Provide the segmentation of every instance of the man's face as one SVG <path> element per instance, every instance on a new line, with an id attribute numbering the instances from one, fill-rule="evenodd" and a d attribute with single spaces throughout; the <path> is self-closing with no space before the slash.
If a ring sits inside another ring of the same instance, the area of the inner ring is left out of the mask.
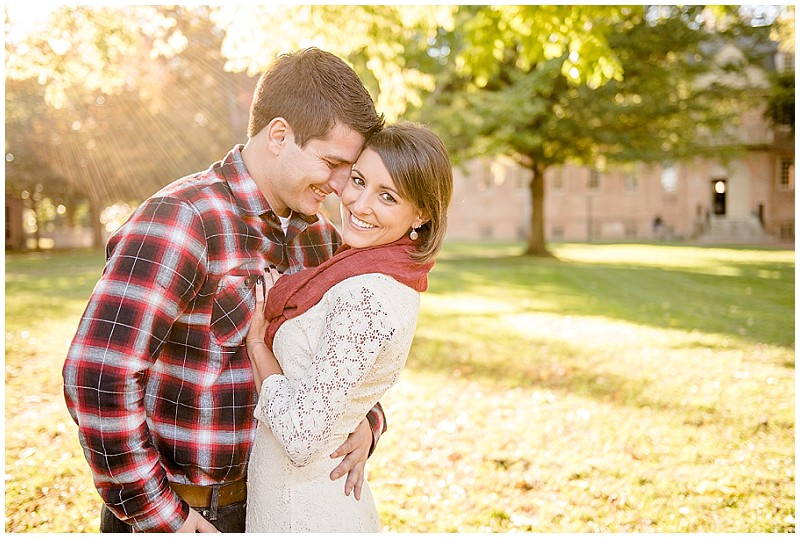
<path id="1" fill-rule="evenodd" d="M 345 182 L 349 180 L 351 169 L 363 147 L 364 137 L 346 126 L 337 123 L 324 139 L 309 139 L 303 148 L 296 144 L 292 133 L 287 137 L 280 157 L 282 164 L 280 177 L 273 178 L 274 211 L 283 216 L 288 213 L 288 209 L 308 215 L 318 213 L 325 198 L 333 192 L 340 196 Z"/>

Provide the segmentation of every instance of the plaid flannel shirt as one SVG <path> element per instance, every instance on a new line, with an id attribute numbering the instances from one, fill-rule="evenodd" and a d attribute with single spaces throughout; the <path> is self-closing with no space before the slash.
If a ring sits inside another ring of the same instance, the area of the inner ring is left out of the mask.
<path id="1" fill-rule="evenodd" d="M 143 531 L 176 531 L 188 516 L 188 506 L 169 488 L 168 481 L 204 485 L 234 481 L 246 477 L 246 467 L 257 423 L 253 416 L 257 396 L 244 342 L 254 304 L 255 278 L 269 263 L 288 273 L 319 264 L 330 257 L 340 245 L 341 237 L 329 221 L 319 217 L 292 217 L 286 234 L 244 166 L 239 145 L 205 171 L 177 180 L 146 200 L 108 242 L 106 267 L 92 294 L 66 358 L 63 371 L 65 397 L 69 411 L 79 427 L 80 440 L 103 502 L 122 520 Z M 379 404 L 368 415 L 373 432 L 373 447 L 386 425 Z"/>

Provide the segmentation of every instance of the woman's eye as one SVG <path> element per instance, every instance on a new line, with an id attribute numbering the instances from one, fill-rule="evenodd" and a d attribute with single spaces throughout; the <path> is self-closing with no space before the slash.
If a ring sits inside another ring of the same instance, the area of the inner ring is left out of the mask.
<path id="1" fill-rule="evenodd" d="M 385 201 L 393 203 L 397 202 L 396 201 L 396 200 L 391 194 L 387 193 L 383 193 L 382 196 L 383 197 Z"/>
<path id="2" fill-rule="evenodd" d="M 353 183 L 358 186 L 364 186 L 365 183 L 364 182 L 363 178 L 362 178 L 358 176 L 353 176 L 352 179 Z"/>

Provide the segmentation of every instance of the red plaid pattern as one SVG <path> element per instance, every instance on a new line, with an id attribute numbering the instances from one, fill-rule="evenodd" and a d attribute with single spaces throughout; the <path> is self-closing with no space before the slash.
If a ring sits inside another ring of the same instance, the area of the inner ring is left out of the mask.
<path id="1" fill-rule="evenodd" d="M 340 235 L 325 218 L 293 216 L 285 237 L 279 221 L 245 169 L 239 145 L 207 170 L 175 181 L 144 202 L 108 242 L 106 267 L 94 290 L 70 348 L 63 369 L 65 397 L 101 497 L 118 517 L 142 531 L 176 531 L 188 515 L 187 507 L 169 488 L 168 481 L 206 485 L 243 479 L 256 425 L 253 413 L 257 397 L 244 343 L 254 302 L 255 277 L 270 263 L 289 273 L 321 264 L 340 246 Z M 386 428 L 382 412 L 378 405 L 369 415 L 375 442 Z"/>

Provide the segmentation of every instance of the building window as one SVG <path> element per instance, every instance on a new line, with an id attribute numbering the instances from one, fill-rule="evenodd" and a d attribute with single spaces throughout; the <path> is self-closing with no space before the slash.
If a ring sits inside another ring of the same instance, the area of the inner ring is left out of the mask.
<path id="1" fill-rule="evenodd" d="M 633 192 L 637 190 L 638 184 L 638 179 L 633 172 L 625 172 L 623 177 L 624 189 L 627 192 Z"/>
<path id="2" fill-rule="evenodd" d="M 491 187 L 499 187 L 504 184 L 509 173 L 509 167 L 502 162 L 498 160 L 493 160 L 490 166 Z"/>
<path id="3" fill-rule="evenodd" d="M 780 239 L 785 240 L 794 240 L 794 222 L 788 221 L 780 223 L 779 235 Z"/>
<path id="4" fill-rule="evenodd" d="M 521 171 L 519 166 L 514 164 L 509 164 L 507 171 L 507 179 L 513 189 L 518 189 L 520 184 L 519 177 L 521 175 Z"/>
<path id="5" fill-rule="evenodd" d="M 779 188 L 786 190 L 790 190 L 794 189 L 794 165 L 793 158 L 780 158 L 779 177 Z"/>
<path id="6" fill-rule="evenodd" d="M 528 189 L 530 185 L 531 180 L 530 179 L 530 175 L 527 169 L 520 167 L 517 172 L 516 176 L 517 180 L 517 188 L 521 190 L 524 189 Z"/>
<path id="7" fill-rule="evenodd" d="M 598 190 L 600 185 L 600 172 L 595 169 L 590 169 L 589 180 L 588 186 L 590 190 Z"/>
<path id="8" fill-rule="evenodd" d="M 669 164 L 665 164 L 662 172 L 661 181 L 662 186 L 665 192 L 670 193 L 674 193 L 676 190 L 678 177 L 677 173 L 677 169 L 673 166 Z"/>
<path id="9" fill-rule="evenodd" d="M 563 192 L 564 188 L 564 176 L 562 167 L 558 167 L 554 169 L 552 176 L 552 187 L 553 191 L 558 192 Z"/>
<path id="10" fill-rule="evenodd" d="M 794 54 L 786 52 L 777 52 L 775 60 L 777 70 L 781 73 L 785 73 L 793 71 L 795 70 Z"/>
<path id="11" fill-rule="evenodd" d="M 487 190 L 491 186 L 492 172 L 491 167 L 491 163 L 489 159 L 483 158 L 485 159 L 481 159 L 479 166 L 477 188 L 479 192 L 483 192 Z"/>

